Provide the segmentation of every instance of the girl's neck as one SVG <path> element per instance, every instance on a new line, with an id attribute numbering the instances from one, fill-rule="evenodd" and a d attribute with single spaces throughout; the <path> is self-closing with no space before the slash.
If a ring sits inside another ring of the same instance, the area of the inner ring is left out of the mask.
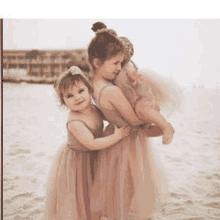
<path id="1" fill-rule="evenodd" d="M 101 75 L 97 69 L 95 70 L 93 70 L 93 79 L 94 81 L 101 80 L 102 80 L 103 77 Z"/>
<path id="2" fill-rule="evenodd" d="M 109 83 L 109 81 L 108 81 L 104 78 L 103 77 L 100 72 L 96 69 L 96 70 L 93 71 L 93 83 L 99 83 L 97 82 L 102 83 Z"/>

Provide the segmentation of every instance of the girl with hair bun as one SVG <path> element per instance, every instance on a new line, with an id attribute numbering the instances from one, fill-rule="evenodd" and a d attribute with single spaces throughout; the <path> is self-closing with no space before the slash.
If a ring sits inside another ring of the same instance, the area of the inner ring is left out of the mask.
<path id="1" fill-rule="evenodd" d="M 153 75 L 149 75 L 150 71 L 145 72 L 141 74 L 137 71 L 137 67 L 131 59 L 133 55 L 134 51 L 133 45 L 128 38 L 124 37 L 117 38 L 121 41 L 124 47 L 124 59 L 122 62 L 122 69 L 115 79 L 114 84 L 120 88 L 127 99 L 135 111 L 137 115 L 143 122 L 148 123 L 149 128 L 152 128 L 150 124 L 160 126 L 156 129 L 161 129 L 161 133 L 163 136 L 163 144 L 168 144 L 172 141 L 174 130 L 171 124 L 167 122 L 163 116 L 159 113 L 160 109 L 159 105 L 167 103 L 170 98 L 170 95 L 167 89 L 163 90 L 168 86 L 163 86 L 159 83 L 157 83 L 158 76 L 155 72 Z M 117 37 L 116 31 L 107 28 L 107 27 L 103 22 L 98 22 L 93 25 L 92 30 L 96 32 L 96 34 L 103 32 L 108 32 Z M 156 79 L 153 78 L 156 76 Z"/>
<path id="2" fill-rule="evenodd" d="M 112 125 L 119 127 L 131 125 L 133 129 L 129 135 L 121 141 L 110 147 L 102 150 L 98 154 L 97 167 L 91 197 L 91 211 L 99 213 L 102 219 L 114 220 L 112 219 L 123 220 L 128 219 L 130 209 L 131 205 L 135 206 L 139 218 L 147 218 L 153 215 L 154 212 L 158 211 L 164 199 L 169 197 L 168 184 L 160 161 L 154 149 L 149 144 L 147 137 L 155 136 L 159 136 L 163 133 L 157 126 L 153 126 L 149 129 L 149 125 L 136 114 L 135 110 L 126 96 L 118 86 L 114 85 L 114 81 L 120 73 L 125 57 L 125 48 L 122 42 L 117 36 L 115 31 L 107 29 L 105 24 L 98 22 L 93 25 L 92 30 L 96 32 L 96 36 L 91 41 L 88 48 L 88 56 L 92 71 L 92 75 L 91 80 L 94 91 L 93 96 L 95 102 L 110 124 L 107 128 L 105 135 L 113 133 Z"/>

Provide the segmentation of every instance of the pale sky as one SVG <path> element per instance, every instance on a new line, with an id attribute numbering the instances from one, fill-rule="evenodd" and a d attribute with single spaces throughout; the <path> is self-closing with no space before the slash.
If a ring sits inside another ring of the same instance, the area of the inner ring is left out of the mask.
<path id="1" fill-rule="evenodd" d="M 145 68 L 149 68 L 164 76 L 172 76 L 178 83 L 184 86 L 197 85 L 203 84 L 207 87 L 213 87 L 220 84 L 220 20 L 210 19 L 197 20 L 187 19 L 49 19 L 20 19 L 14 20 L 5 19 L 3 23 L 3 50 L 16 49 L 67 49 L 86 48 L 94 35 L 91 29 L 92 24 L 97 21 L 103 21 L 108 27 L 113 29 L 117 32 L 118 36 L 124 36 L 128 37 L 135 47 L 135 52 L 133 58 L 134 61 L 140 69 Z"/>

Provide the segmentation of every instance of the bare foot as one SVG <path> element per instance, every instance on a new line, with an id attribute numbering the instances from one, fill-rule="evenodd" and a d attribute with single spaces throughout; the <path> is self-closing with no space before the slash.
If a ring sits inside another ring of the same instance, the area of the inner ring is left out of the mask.
<path id="1" fill-rule="evenodd" d="M 165 130 L 164 128 L 163 134 L 163 138 L 162 143 L 165 144 L 170 144 L 173 138 L 173 135 L 175 131 L 173 127 L 169 122 L 168 125 L 166 128 Z"/>

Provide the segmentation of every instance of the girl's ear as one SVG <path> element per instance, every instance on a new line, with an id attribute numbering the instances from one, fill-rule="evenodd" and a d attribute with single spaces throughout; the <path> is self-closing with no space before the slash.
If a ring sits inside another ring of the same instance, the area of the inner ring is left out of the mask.
<path id="1" fill-rule="evenodd" d="M 101 62 L 98 58 L 96 58 L 93 60 L 93 64 L 96 69 L 100 67 L 102 63 Z"/>

